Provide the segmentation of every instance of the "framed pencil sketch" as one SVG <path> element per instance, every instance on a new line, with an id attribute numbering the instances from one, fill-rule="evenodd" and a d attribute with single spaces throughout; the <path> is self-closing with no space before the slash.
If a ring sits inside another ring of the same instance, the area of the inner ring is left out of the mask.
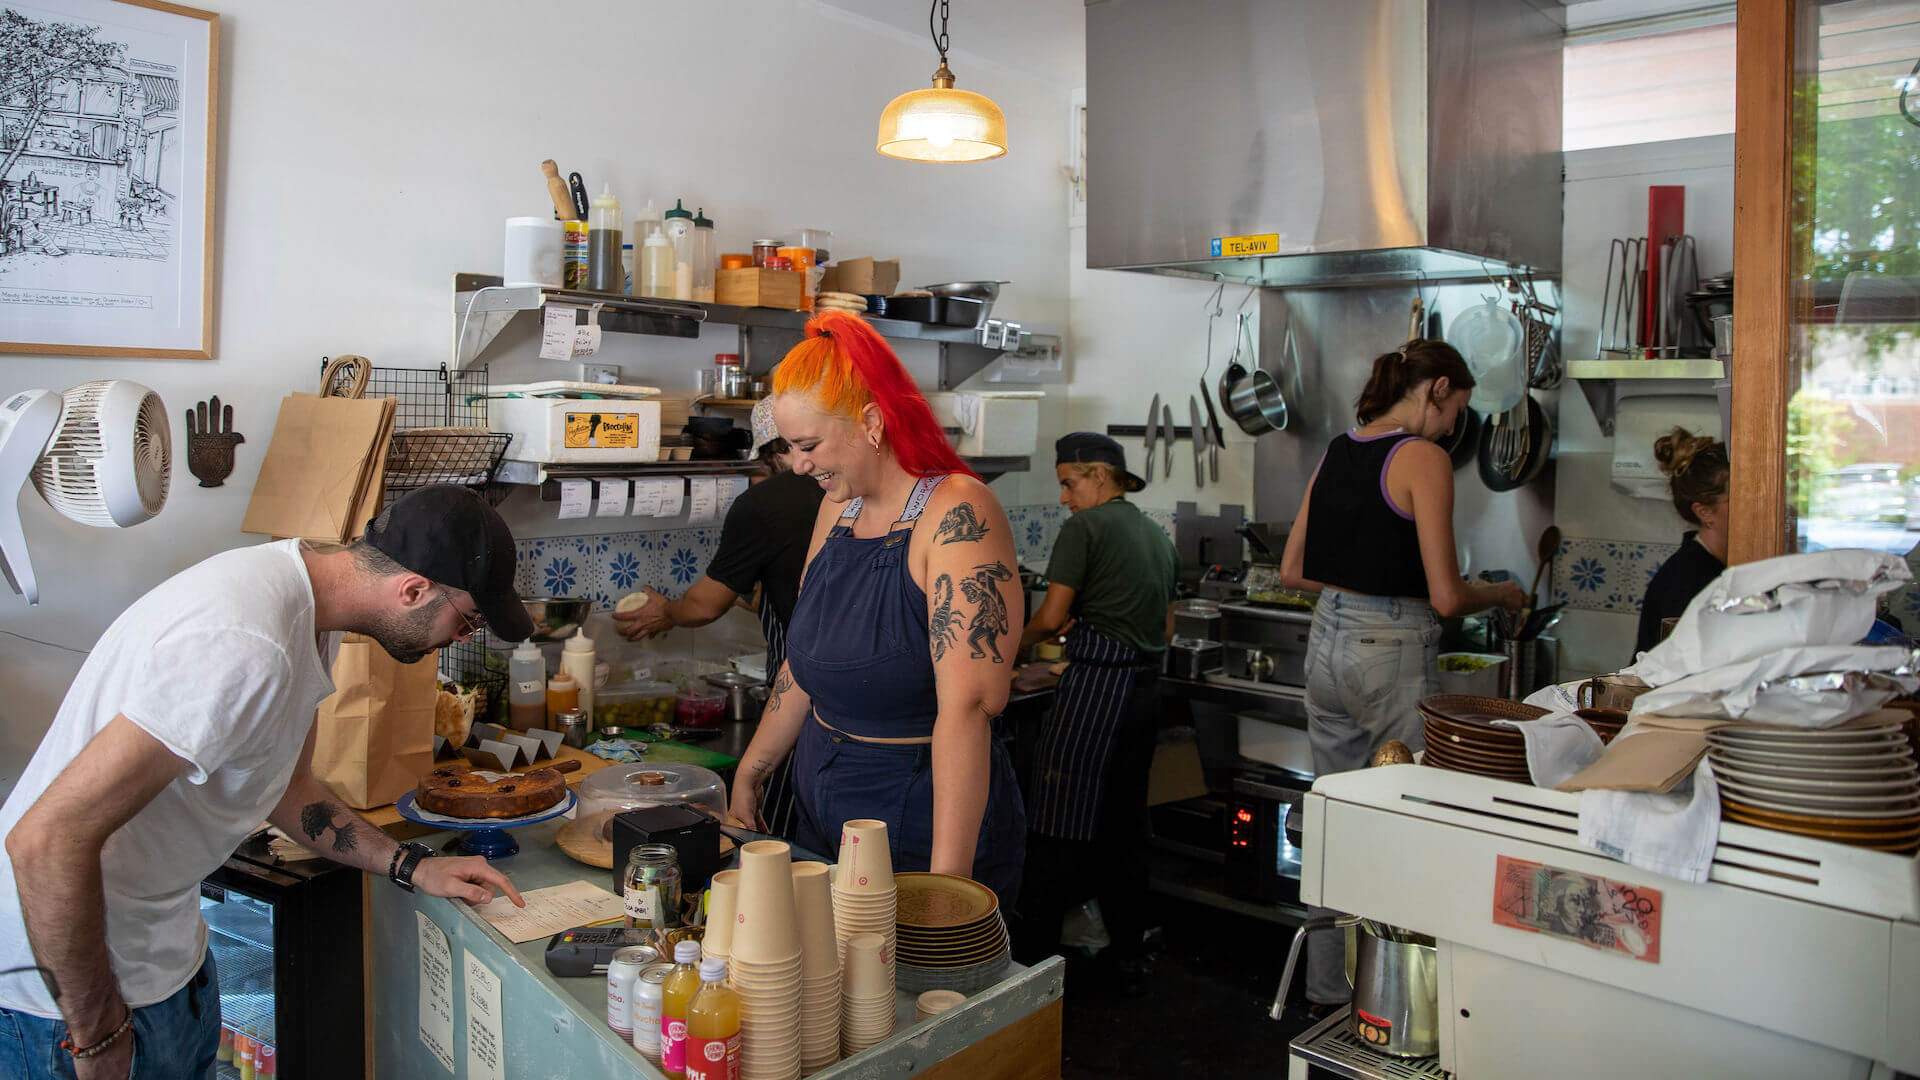
<path id="1" fill-rule="evenodd" d="M 0 0 L 0 352 L 191 359 L 211 359 L 214 340 L 213 247 L 219 46 L 219 15 L 156 0 Z"/>

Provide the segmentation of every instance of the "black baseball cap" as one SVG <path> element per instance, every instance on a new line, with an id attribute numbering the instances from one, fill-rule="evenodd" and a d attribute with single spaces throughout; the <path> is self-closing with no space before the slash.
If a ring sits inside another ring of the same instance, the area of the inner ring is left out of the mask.
<path id="1" fill-rule="evenodd" d="M 368 527 L 363 540 L 405 568 L 440 584 L 468 592 L 493 635 L 515 643 L 529 637 L 535 628 L 514 586 L 516 553 L 513 535 L 500 515 L 472 489 L 456 485 L 430 485 L 414 490 L 391 503 Z"/>
<path id="2" fill-rule="evenodd" d="M 1056 465 L 1104 463 L 1113 467 L 1117 472 L 1122 488 L 1128 492 L 1138 492 L 1146 486 L 1145 480 L 1127 470 L 1124 451 L 1119 443 L 1106 435 L 1092 432 L 1073 432 L 1056 440 Z"/>

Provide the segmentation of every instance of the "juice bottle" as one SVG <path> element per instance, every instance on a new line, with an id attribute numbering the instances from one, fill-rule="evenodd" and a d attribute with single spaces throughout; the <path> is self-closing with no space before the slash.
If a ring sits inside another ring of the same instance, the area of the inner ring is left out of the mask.
<path id="1" fill-rule="evenodd" d="M 741 1025 L 739 997 L 726 983 L 727 961 L 717 957 L 703 960 L 700 966 L 701 987 L 688 1008 L 685 1062 L 687 1080 L 740 1080 Z"/>
<path id="2" fill-rule="evenodd" d="M 664 982 L 661 1018 L 661 1068 L 673 1080 L 686 1080 L 687 1018 L 689 1006 L 701 986 L 701 976 L 695 966 L 700 960 L 700 942 L 682 941 L 675 945 L 674 956 L 675 966 Z"/>

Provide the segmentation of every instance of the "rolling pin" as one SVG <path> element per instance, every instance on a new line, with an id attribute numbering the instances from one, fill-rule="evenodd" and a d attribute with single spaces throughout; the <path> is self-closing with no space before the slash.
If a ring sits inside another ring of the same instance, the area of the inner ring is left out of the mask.
<path id="1" fill-rule="evenodd" d="M 549 159 L 541 162 L 541 169 L 546 179 L 546 185 L 556 213 L 556 219 L 564 221 L 574 219 L 573 205 L 566 182 L 560 177 L 555 160 Z"/>

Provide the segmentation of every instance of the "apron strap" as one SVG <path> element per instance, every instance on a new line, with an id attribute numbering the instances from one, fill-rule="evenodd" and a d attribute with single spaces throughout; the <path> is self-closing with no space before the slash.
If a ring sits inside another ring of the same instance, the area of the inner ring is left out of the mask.
<path id="1" fill-rule="evenodd" d="M 890 531 L 898 531 L 900 526 L 911 526 L 924 512 L 934 490 L 947 478 L 947 474 L 919 478 L 901 514 Z M 850 528 L 858 519 L 864 508 L 864 496 L 850 500 L 838 521 L 842 526 Z"/>

